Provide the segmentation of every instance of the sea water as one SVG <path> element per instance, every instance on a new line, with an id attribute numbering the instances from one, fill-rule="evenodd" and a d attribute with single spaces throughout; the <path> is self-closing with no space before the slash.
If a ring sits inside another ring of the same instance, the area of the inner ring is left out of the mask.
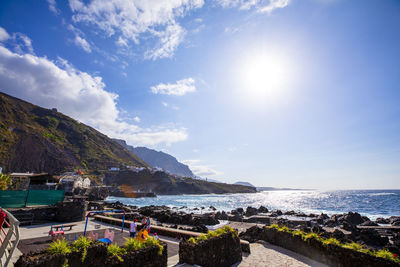
<path id="1" fill-rule="evenodd" d="M 249 206 L 255 207 L 264 206 L 269 209 L 287 211 L 293 210 L 297 212 L 312 213 L 318 214 L 323 213 L 330 215 L 336 213 L 346 213 L 350 211 L 357 212 L 372 219 L 379 217 L 400 216 L 400 190 L 355 190 L 333 191 L 319 191 L 281 190 L 244 194 L 222 194 L 200 195 L 162 195 L 155 198 L 132 198 L 110 197 L 106 200 L 112 202 L 119 201 L 125 204 L 135 205 L 139 207 L 153 205 L 164 205 L 179 210 L 198 213 L 209 211 L 209 207 L 212 206 L 221 211 L 230 211 L 239 207 L 245 208 Z M 193 209 L 198 207 L 198 211 Z"/>

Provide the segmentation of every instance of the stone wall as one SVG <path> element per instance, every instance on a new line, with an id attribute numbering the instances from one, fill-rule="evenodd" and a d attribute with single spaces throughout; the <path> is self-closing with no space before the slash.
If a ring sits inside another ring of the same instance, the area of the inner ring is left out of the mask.
<path id="1" fill-rule="evenodd" d="M 11 208 L 7 209 L 10 213 L 20 221 L 20 225 L 24 225 L 37 224 L 44 223 L 52 221 L 54 221 L 56 214 L 56 210 L 58 209 L 54 206 L 44 206 L 46 207 L 24 208 Z"/>
<path id="2" fill-rule="evenodd" d="M 57 204 L 57 208 L 56 212 L 55 221 L 62 222 L 73 222 L 86 220 L 85 219 L 87 208 L 87 202 L 83 201 L 74 201 L 72 202 L 61 202 Z"/>
<path id="3" fill-rule="evenodd" d="M 82 252 L 73 252 L 63 255 L 48 255 L 43 251 L 26 255 L 22 255 L 14 265 L 16 267 L 56 267 L 63 266 L 63 264 L 67 262 L 68 266 L 79 267 L 83 267 L 90 266 L 94 267 L 107 266 L 121 266 L 144 267 L 167 267 L 167 243 L 160 243 L 164 247 L 162 255 L 158 255 L 159 248 L 154 246 L 131 252 L 120 256 L 124 260 L 121 262 L 116 258 L 108 255 L 106 245 L 97 242 L 89 248 L 88 247 L 86 257 L 82 263 Z"/>
<path id="4" fill-rule="evenodd" d="M 227 267 L 232 265 L 242 260 L 242 255 L 240 243 L 240 239 L 236 236 L 231 233 L 227 233 L 220 236 L 216 237 L 194 244 L 184 240 L 180 242 L 179 247 L 179 262 L 182 263 L 194 264 L 199 265 L 205 267 L 213 267 L 218 266 L 222 267 L 226 266 Z"/>
<path id="5" fill-rule="evenodd" d="M 326 246 L 316 239 L 312 239 L 305 241 L 299 236 L 295 236 L 290 233 L 284 232 L 280 232 L 275 229 L 263 228 L 258 233 L 259 239 L 290 250 L 331 266 L 374 266 L 378 267 L 389 266 L 400 266 L 394 262 L 380 258 L 364 253 L 334 245 L 330 245 Z"/>

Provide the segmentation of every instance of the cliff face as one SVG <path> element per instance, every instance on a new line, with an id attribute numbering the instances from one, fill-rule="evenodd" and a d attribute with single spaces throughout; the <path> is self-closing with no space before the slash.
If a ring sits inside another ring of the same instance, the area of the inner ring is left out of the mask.
<path id="1" fill-rule="evenodd" d="M 125 147 L 140 158 L 149 165 L 153 167 L 158 167 L 172 174 L 178 175 L 180 176 L 194 178 L 194 175 L 187 165 L 181 163 L 173 156 L 168 154 L 161 151 L 158 151 L 144 147 L 134 147 L 126 144 L 124 140 L 113 139 Z"/>
<path id="2" fill-rule="evenodd" d="M 124 185 L 125 188 L 129 188 L 133 190 L 147 191 L 151 191 L 157 194 L 164 195 L 189 194 L 208 194 L 213 193 L 213 194 L 236 193 L 256 193 L 256 188 L 247 186 L 210 182 L 189 178 L 176 178 L 164 172 L 156 172 L 152 173 L 148 170 L 144 170 L 139 173 L 129 171 L 113 172 L 105 173 L 104 183 L 111 185 Z"/>
<path id="3" fill-rule="evenodd" d="M 5 172 L 42 172 L 57 173 L 75 168 L 80 168 L 92 170 L 106 169 L 112 167 L 119 167 L 120 165 L 147 166 L 141 159 L 116 142 L 92 128 L 54 110 L 45 109 L 19 99 L 0 93 L 0 164 Z"/>

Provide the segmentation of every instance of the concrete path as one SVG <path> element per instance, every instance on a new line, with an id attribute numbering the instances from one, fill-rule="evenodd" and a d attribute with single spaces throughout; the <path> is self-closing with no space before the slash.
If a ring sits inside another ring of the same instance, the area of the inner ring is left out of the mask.
<path id="1" fill-rule="evenodd" d="M 243 255 L 243 260 L 239 263 L 232 266 L 237 267 L 253 267 L 258 266 L 262 267 L 269 266 L 304 266 L 323 267 L 327 266 L 296 253 L 286 249 L 276 246 L 270 244 L 265 242 L 258 242 L 250 244 L 251 254 Z"/>

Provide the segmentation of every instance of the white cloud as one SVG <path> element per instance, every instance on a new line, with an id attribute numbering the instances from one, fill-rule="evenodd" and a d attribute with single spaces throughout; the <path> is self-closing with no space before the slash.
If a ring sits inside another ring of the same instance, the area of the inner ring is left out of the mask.
<path id="1" fill-rule="evenodd" d="M 83 38 L 78 35 L 76 35 L 75 38 L 74 43 L 79 47 L 88 53 L 91 53 L 91 48 L 89 43 Z"/>
<path id="2" fill-rule="evenodd" d="M 145 129 L 122 120 L 122 115 L 117 106 L 118 95 L 105 90 L 106 86 L 101 78 L 79 70 L 70 65 L 67 61 L 59 58 L 55 63 L 45 57 L 41 57 L 28 53 L 15 53 L 0 45 L 0 89 L 9 94 L 47 108 L 55 107 L 61 112 L 95 128 L 111 137 L 124 139 L 131 145 L 152 145 L 163 144 L 170 145 L 175 142 L 187 140 L 187 129 L 180 127 L 161 128 L 155 127 Z"/>
<path id="3" fill-rule="evenodd" d="M 185 31 L 181 26 L 177 24 L 173 24 L 168 26 L 164 31 L 158 32 L 153 32 L 154 35 L 159 37 L 159 41 L 155 48 L 150 50 L 146 51 L 145 56 L 146 59 L 150 59 L 155 60 L 159 58 L 171 57 L 178 46 L 182 41 L 184 39 Z"/>
<path id="4" fill-rule="evenodd" d="M 222 174 L 222 172 L 217 171 L 212 168 L 212 166 L 201 164 L 201 161 L 197 159 L 192 159 L 194 160 L 185 160 L 181 162 L 183 163 L 189 166 L 189 167 L 196 176 L 205 177 L 213 176 Z"/>
<path id="5" fill-rule="evenodd" d="M 254 8 L 257 12 L 264 13 L 270 13 L 276 9 L 281 8 L 283 8 L 289 5 L 291 0 L 217 0 L 218 3 L 222 6 L 227 8 L 230 7 L 236 7 L 243 10 L 248 10 Z"/>
<path id="6" fill-rule="evenodd" d="M 58 10 L 57 5 L 55 0 L 47 0 L 49 6 L 49 10 L 56 15 L 58 15 L 60 11 Z"/>
<path id="7" fill-rule="evenodd" d="M 162 104 L 164 107 L 168 107 L 170 105 L 168 103 L 164 102 L 162 102 Z"/>
<path id="8" fill-rule="evenodd" d="M 150 88 L 153 93 L 156 94 L 174 95 L 181 96 L 186 94 L 187 93 L 196 91 L 195 82 L 196 81 L 192 78 L 188 78 L 180 80 L 173 84 L 168 83 L 168 84 L 161 83 L 156 86 L 153 86 Z"/>
<path id="9" fill-rule="evenodd" d="M 148 0 L 134 0 L 130 1 L 122 0 L 111 0 L 107 1 L 99 0 L 93 0 L 88 3 L 85 3 L 79 0 L 70 0 L 69 4 L 73 14 L 73 19 L 75 23 L 83 22 L 95 26 L 103 31 L 110 37 L 116 37 L 118 45 L 122 45 L 127 44 L 128 40 L 138 45 L 142 39 L 154 38 L 158 40 L 156 46 L 146 51 L 145 58 L 154 60 L 158 58 L 171 57 L 178 46 L 182 41 L 186 31 L 177 23 L 176 19 L 183 16 L 191 10 L 199 8 L 203 6 L 204 0 L 176 0 L 170 1 Z"/>
<path id="10" fill-rule="evenodd" d="M 193 149 L 192 151 L 195 153 L 199 153 L 199 149 Z"/>
<path id="11" fill-rule="evenodd" d="M 137 116 L 136 116 L 132 119 L 136 122 L 138 123 L 142 120 Z"/>
<path id="12" fill-rule="evenodd" d="M 0 27 L 0 41 L 4 41 L 10 38 L 9 34 L 7 32 L 4 28 Z"/>

